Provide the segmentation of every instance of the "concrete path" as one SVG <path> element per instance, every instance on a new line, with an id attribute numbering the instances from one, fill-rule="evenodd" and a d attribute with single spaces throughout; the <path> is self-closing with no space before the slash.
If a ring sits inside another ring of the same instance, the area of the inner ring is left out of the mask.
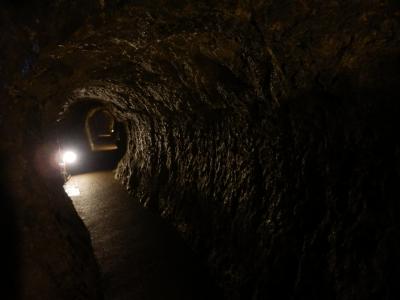
<path id="1" fill-rule="evenodd" d="M 95 253 L 102 272 L 105 300 L 164 300 L 219 299 L 209 280 L 194 259 L 192 253 L 174 230 L 158 216 L 140 207 L 114 179 L 112 172 L 98 172 L 74 176 L 68 181 L 65 187 L 69 193 L 77 210 L 90 232 Z"/>

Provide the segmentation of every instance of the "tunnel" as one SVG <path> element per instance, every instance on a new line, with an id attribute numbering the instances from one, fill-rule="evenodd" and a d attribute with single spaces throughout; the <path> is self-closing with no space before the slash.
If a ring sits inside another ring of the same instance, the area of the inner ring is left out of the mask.
<path id="1" fill-rule="evenodd" d="M 58 114 L 59 118 L 55 123 L 55 127 L 52 134 L 57 142 L 59 148 L 57 160 L 61 163 L 62 171 L 70 175 L 98 170 L 111 170 L 115 168 L 120 160 L 126 152 L 127 136 L 124 122 L 118 120 L 113 114 L 111 106 L 95 100 L 89 99 L 85 99 L 67 107 L 62 108 Z M 64 166 L 62 155 L 67 152 L 73 153 L 76 157 L 77 162 L 68 163 Z"/>
<path id="2" fill-rule="evenodd" d="M 29 1 L 6 1 L 0 5 L 0 147 L 1 234 L 6 240 L 2 249 L 6 261 L 2 286 L 5 299 L 91 299 L 95 300 L 142 299 L 154 300 L 227 299 L 232 300 L 291 299 L 330 300 L 399 299 L 400 257 L 400 164 L 399 122 L 400 46 L 400 7 L 397 1 L 228 0 L 212 1 L 61 0 L 56 2 L 33 0 Z"/>
<path id="3" fill-rule="evenodd" d="M 102 109 L 95 109 L 89 113 L 86 119 L 85 126 L 87 136 L 89 140 L 92 151 L 110 151 L 118 149 L 118 145 L 119 133 L 115 131 L 115 122 L 114 118 L 110 112 L 106 110 Z"/>

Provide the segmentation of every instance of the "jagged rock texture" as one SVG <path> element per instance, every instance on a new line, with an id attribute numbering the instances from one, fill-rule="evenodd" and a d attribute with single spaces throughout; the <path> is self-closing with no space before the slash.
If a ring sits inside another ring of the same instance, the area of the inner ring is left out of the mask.
<path id="1" fill-rule="evenodd" d="M 112 108 L 115 116 L 126 124 L 128 136 L 127 152 L 119 164 L 116 175 L 142 204 L 155 210 L 173 223 L 209 267 L 214 278 L 224 288 L 226 299 L 397 299 L 399 295 L 396 279 L 399 275 L 399 215 L 397 183 L 399 179 L 398 93 L 399 75 L 399 7 L 396 2 L 302 1 L 245 1 L 217 7 L 181 3 L 179 11 L 167 6 L 159 9 L 125 6 L 97 26 L 85 26 L 69 41 L 43 54 L 31 76 L 14 90 L 41 112 L 37 126 L 44 129 L 45 137 L 55 134 L 50 127 L 55 122 L 62 107 L 67 111 L 80 101 L 96 100 Z"/>

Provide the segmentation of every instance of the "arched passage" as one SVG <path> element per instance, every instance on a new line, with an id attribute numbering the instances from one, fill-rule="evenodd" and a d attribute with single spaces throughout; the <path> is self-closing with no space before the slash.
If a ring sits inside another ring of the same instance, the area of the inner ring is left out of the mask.
<path id="1" fill-rule="evenodd" d="M 118 149 L 119 138 L 119 134 L 116 130 L 116 124 L 115 119 L 109 111 L 103 108 L 95 108 L 89 112 L 86 118 L 85 125 L 86 134 L 92 151 L 112 151 Z"/>
<path id="2" fill-rule="evenodd" d="M 113 105 L 98 101 L 88 100 L 73 102 L 61 114 L 57 127 L 57 137 L 61 151 L 72 151 L 76 152 L 77 158 L 77 163 L 71 163 L 68 167 L 68 172 L 75 174 L 97 170 L 106 170 L 115 169 L 119 161 L 126 152 L 126 144 L 127 138 L 124 123 L 116 118 L 113 114 Z"/>
<path id="3" fill-rule="evenodd" d="M 398 14 L 395 1 L 285 1 L 271 1 L 237 1 L 237 6 L 221 0 L 222 7 L 195 5 L 191 0 L 185 9 L 177 13 L 172 4 L 153 11 L 133 6 L 127 7 L 98 23 L 82 28 L 66 43 L 44 51 L 31 74 L 7 89 L 8 97 L 1 105 L 2 150 L 6 151 L 10 186 L 20 215 L 18 226 L 23 234 L 24 293 L 26 299 L 98 299 L 94 263 L 89 264 L 90 244 L 87 234 L 62 190 L 62 183 L 53 172 L 44 180 L 37 170 L 48 157 L 40 151 L 56 140 L 47 138 L 46 133 L 53 128 L 58 109 L 67 98 L 72 109 L 82 99 L 94 99 L 102 106 L 114 105 L 113 114 L 125 122 L 129 139 L 127 152 L 116 174 L 133 194 L 131 198 L 153 207 L 174 224 L 194 249 L 202 256 L 229 299 L 319 299 L 344 298 L 399 299 L 399 211 L 398 166 L 399 154 L 398 123 L 399 107 Z M 67 2 L 78 9 L 83 8 L 74 1 L 57 1 L 54 7 Z M 29 43 L 19 49 L 38 49 Z M 14 66 L 13 54 L 4 59 Z M 64 18 L 47 18 L 59 22 Z"/>
<path id="4" fill-rule="evenodd" d="M 92 246 L 102 275 L 102 288 L 106 299 L 130 299 L 201 300 L 206 299 L 219 300 L 221 292 L 211 280 L 208 273 L 191 250 L 173 228 L 158 216 L 141 207 L 115 179 L 114 174 L 110 169 L 114 169 L 125 150 L 126 140 L 125 123 L 117 120 L 118 112 L 114 105 L 100 101 L 81 100 L 67 104 L 61 116 L 58 133 L 64 147 L 70 151 L 76 150 L 79 157 L 76 164 L 68 165 L 68 171 L 74 175 L 67 178 L 64 188 L 91 235 Z"/>

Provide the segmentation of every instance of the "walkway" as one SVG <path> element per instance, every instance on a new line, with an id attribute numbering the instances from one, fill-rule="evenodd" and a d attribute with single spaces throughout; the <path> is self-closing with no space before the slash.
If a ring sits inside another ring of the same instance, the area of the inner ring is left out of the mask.
<path id="1" fill-rule="evenodd" d="M 140 207 L 114 179 L 112 172 L 98 172 L 74 176 L 67 182 L 66 187 L 77 210 L 90 232 L 95 253 L 102 272 L 105 300 L 164 300 L 219 299 L 212 290 L 210 282 L 203 275 L 189 250 L 176 232 L 158 216 Z"/>

